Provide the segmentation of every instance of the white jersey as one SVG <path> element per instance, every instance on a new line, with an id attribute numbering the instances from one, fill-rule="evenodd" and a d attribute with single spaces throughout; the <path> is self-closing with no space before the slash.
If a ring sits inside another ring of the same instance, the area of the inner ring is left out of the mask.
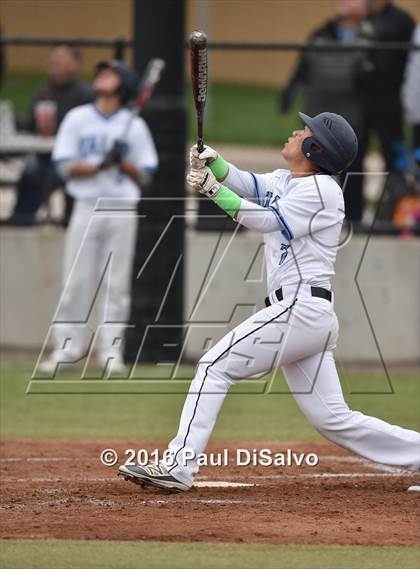
<path id="1" fill-rule="evenodd" d="M 334 274 L 334 267 L 344 215 L 344 201 L 341 188 L 332 177 L 326 174 L 320 174 L 297 178 L 293 178 L 289 170 L 277 170 L 268 174 L 256 174 L 241 171 L 230 164 L 229 173 L 223 184 L 244 198 L 237 216 L 239 222 L 249 228 L 264 234 L 268 294 L 285 285 L 296 285 L 301 283 L 331 289 L 330 279 Z"/>
<path id="2" fill-rule="evenodd" d="M 93 103 L 74 108 L 67 113 L 58 131 L 54 147 L 53 158 L 55 162 L 66 160 L 88 164 L 99 164 L 111 148 L 116 140 L 122 137 L 131 114 L 127 109 L 121 108 L 109 116 L 101 115 Z M 136 198 L 140 196 L 140 188 L 130 177 L 120 171 L 119 167 L 115 166 L 99 172 L 95 176 L 70 178 L 67 183 L 67 192 L 75 198 L 85 200 L 95 200 L 102 197 Z M 132 121 L 125 139 L 127 146 L 123 157 L 140 169 L 156 170 L 158 163 L 158 158 L 151 134 L 144 120 L 136 116 Z"/>

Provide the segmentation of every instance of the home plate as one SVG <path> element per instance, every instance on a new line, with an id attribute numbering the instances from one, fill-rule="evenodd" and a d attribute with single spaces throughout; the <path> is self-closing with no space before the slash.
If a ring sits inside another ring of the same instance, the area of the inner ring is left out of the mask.
<path id="1" fill-rule="evenodd" d="M 253 487 L 257 484 L 249 483 L 243 483 L 223 481 L 200 481 L 194 482 L 194 487 L 198 487 L 203 488 L 207 487 L 210 488 L 223 488 L 246 487 Z"/>
<path id="2" fill-rule="evenodd" d="M 420 492 L 420 485 L 414 485 L 409 487 L 408 487 L 407 491 Z"/>

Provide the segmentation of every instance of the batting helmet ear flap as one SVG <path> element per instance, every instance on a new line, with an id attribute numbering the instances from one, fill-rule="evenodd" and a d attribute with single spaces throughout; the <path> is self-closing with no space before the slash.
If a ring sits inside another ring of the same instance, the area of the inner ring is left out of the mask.
<path id="1" fill-rule="evenodd" d="M 320 158 L 320 154 L 322 154 L 323 150 L 319 143 L 318 144 L 314 137 L 310 136 L 303 140 L 302 147 L 302 152 L 306 158 L 312 161 L 318 165 L 323 169 L 327 169 L 328 168 L 323 168 L 319 162 Z M 315 161 L 316 158 L 316 163 Z"/>
<path id="2" fill-rule="evenodd" d="M 302 152 L 306 158 L 310 159 L 311 155 L 311 147 L 313 138 L 312 137 L 308 137 L 304 139 L 302 145 Z"/>

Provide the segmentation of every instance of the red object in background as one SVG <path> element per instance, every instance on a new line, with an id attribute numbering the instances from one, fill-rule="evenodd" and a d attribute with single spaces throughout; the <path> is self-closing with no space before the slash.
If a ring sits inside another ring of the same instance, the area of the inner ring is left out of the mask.
<path id="1" fill-rule="evenodd" d="M 393 217 L 393 221 L 395 225 L 399 227 L 408 229 L 413 228 L 420 222 L 420 196 L 414 195 L 409 195 L 400 200 L 397 206 Z"/>

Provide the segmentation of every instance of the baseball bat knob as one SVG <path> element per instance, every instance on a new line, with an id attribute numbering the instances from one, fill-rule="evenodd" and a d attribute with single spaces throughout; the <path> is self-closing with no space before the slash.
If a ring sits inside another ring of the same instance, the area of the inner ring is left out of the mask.
<path id="1" fill-rule="evenodd" d="M 207 37 L 206 35 L 203 31 L 199 30 L 195 30 L 197 31 L 193 31 L 190 35 L 190 41 L 199 47 L 205 47 L 207 43 Z"/>

